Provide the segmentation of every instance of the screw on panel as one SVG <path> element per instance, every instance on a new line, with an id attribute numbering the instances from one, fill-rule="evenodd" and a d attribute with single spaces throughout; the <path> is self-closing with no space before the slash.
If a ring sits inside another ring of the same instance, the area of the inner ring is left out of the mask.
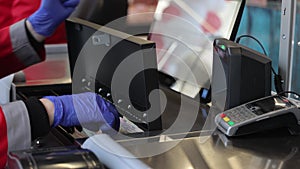
<path id="1" fill-rule="evenodd" d="M 282 39 L 286 39 L 286 35 L 284 33 L 282 36 Z"/>

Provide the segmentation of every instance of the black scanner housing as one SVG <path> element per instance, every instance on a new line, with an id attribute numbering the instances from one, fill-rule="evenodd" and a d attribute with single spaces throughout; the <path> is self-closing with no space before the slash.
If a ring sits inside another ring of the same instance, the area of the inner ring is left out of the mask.
<path id="1" fill-rule="evenodd" d="M 212 86 L 212 104 L 220 102 L 226 102 L 220 109 L 222 110 L 226 110 L 250 101 L 261 98 L 267 96 L 271 95 L 271 60 L 263 54 L 256 51 L 247 47 L 224 38 L 216 38 L 213 44 L 214 48 L 213 55 L 213 63 Z M 222 95 L 224 100 L 220 99 L 218 91 L 223 91 Z M 219 75 L 225 76 L 225 81 L 220 80 Z M 220 60 L 221 64 L 217 64 L 217 60 Z"/>

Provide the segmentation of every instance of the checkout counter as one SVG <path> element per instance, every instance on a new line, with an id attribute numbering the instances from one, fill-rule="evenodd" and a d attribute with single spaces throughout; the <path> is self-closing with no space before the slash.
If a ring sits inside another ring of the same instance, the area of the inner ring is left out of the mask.
<path id="1" fill-rule="evenodd" d="M 205 105 L 200 105 L 199 113 L 196 121 L 190 132 L 184 133 L 176 133 L 160 136 L 162 135 L 143 137 L 143 134 L 124 140 L 115 140 L 129 151 L 151 167 L 157 169 L 163 169 L 167 168 L 178 169 L 186 168 L 217 169 L 221 168 L 226 169 L 254 168 L 257 169 L 285 169 L 298 168 L 300 161 L 300 154 L 299 150 L 300 146 L 300 137 L 290 135 L 286 129 L 269 131 L 263 133 L 240 137 L 232 138 L 228 138 L 217 131 L 213 131 L 214 135 L 211 135 L 212 131 L 206 130 L 202 130 L 209 108 Z M 39 148 L 45 148 L 76 145 L 78 146 L 85 140 L 81 138 L 77 139 L 63 129 L 58 127 L 50 132 L 46 137 L 36 140 L 34 147 Z M 168 89 L 165 89 L 171 103 L 166 112 L 162 117 L 163 127 L 167 128 L 174 120 L 176 109 L 178 105 L 179 95 Z M 160 154 L 155 154 L 154 150 L 167 150 Z M 196 102 L 191 100 L 191 106 L 195 106 Z M 146 152 L 154 154 L 148 157 Z M 188 109 L 186 113 L 188 114 Z"/>
<path id="2" fill-rule="evenodd" d="M 277 129 L 239 137 L 227 137 L 215 128 L 214 121 L 214 116 L 218 113 L 209 106 L 173 90 L 161 83 L 159 87 L 164 93 L 167 99 L 166 109 L 161 116 L 162 131 L 149 131 L 142 133 L 129 134 L 125 137 L 112 136 L 112 138 L 140 160 L 154 169 L 164 169 L 166 168 L 179 169 L 185 168 L 190 169 L 194 168 L 209 169 L 234 169 L 249 168 L 262 169 L 288 169 L 297 168 L 300 164 L 300 136 L 293 136 L 285 129 Z M 63 51 L 56 53 L 58 50 L 51 50 L 52 46 L 47 46 L 48 53 L 46 62 L 34 66 L 24 71 L 26 77 L 33 77 L 25 82 L 15 83 L 16 99 L 25 99 L 30 96 L 57 95 L 68 94 L 72 93 L 68 56 L 66 52 L 66 46 L 59 46 Z M 62 147 L 71 146 L 80 147 L 87 138 L 75 129 L 63 128 L 59 126 L 51 131 L 47 136 L 35 140 L 32 146 L 34 149 Z M 175 122 L 177 126 L 172 130 L 168 130 Z M 42 67 L 44 74 L 39 74 Z M 181 105 L 185 105 L 182 111 Z M 178 116 L 183 117 L 178 120 Z M 60 72 L 57 74 L 53 72 Z"/>
<path id="3" fill-rule="evenodd" d="M 205 122 L 211 112 L 209 106 L 201 104 L 197 101 L 173 91 L 161 84 L 160 88 L 164 91 L 168 98 L 169 103 L 164 114 L 162 116 L 162 121 L 163 129 L 169 128 L 176 119 L 178 110 L 182 101 L 188 103 L 190 109 L 185 110 L 186 119 L 193 118 L 189 116 L 189 111 L 198 108 L 198 114 L 194 123 L 189 131 L 176 132 L 163 135 L 153 132 L 149 134 L 136 134 L 128 139 L 115 139 L 117 142 L 146 164 L 155 169 L 163 169 L 167 168 L 178 169 L 186 168 L 231 169 L 249 168 L 262 169 L 285 169 L 298 168 L 300 161 L 300 154 L 299 150 L 300 146 L 300 136 L 291 136 L 286 129 L 274 130 L 242 137 L 228 138 L 210 125 L 205 126 Z M 33 145 L 34 148 L 49 148 L 67 146 L 79 146 L 86 140 L 79 135 L 75 135 L 60 127 L 56 127 L 46 137 L 37 139 Z M 70 89 L 68 83 L 57 84 L 57 80 L 50 77 L 43 79 L 35 79 L 29 80 L 24 84 L 20 83 L 16 85 L 18 98 L 35 94 L 44 94 L 45 88 L 49 89 L 49 86 L 45 86 L 42 82 L 53 82 L 54 86 L 50 85 L 52 92 L 58 95 L 62 94 L 59 89 Z M 59 60 L 64 60 L 65 65 L 54 70 L 67 70 L 65 66 L 68 66 L 67 55 L 61 55 L 56 58 L 55 55 L 48 55 L 47 61 L 31 69 L 36 69 L 41 65 L 46 73 L 48 68 L 51 69 L 54 61 Z M 64 78 L 67 83 L 70 77 L 67 72 Z M 159 150 L 163 153 L 158 153 L 154 150 Z M 62 91 L 67 95 L 67 90 Z M 188 119 L 184 122 L 189 123 Z M 23 72 L 28 72 L 28 69 Z M 48 64 L 52 65 L 48 67 Z M 48 76 L 44 74 L 44 77 Z"/>

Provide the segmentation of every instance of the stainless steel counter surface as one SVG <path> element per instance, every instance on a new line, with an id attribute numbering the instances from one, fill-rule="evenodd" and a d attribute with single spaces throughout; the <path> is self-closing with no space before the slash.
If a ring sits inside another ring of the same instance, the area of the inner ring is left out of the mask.
<path id="1" fill-rule="evenodd" d="M 179 133 L 185 131 L 178 131 L 164 135 L 160 135 L 143 138 L 135 138 L 124 140 L 118 140 L 119 143 L 154 169 L 208 169 L 296 169 L 300 168 L 300 136 L 292 136 L 285 130 L 274 130 L 252 135 L 232 138 L 228 138 L 218 132 L 210 136 L 213 127 L 204 128 L 209 121 L 205 121 L 210 113 L 208 107 L 204 105 L 199 106 L 199 102 L 180 95 L 170 90 L 162 88 L 168 98 L 168 103 L 166 106 L 166 110 L 162 116 L 164 129 L 168 128 L 175 122 L 181 104 L 186 104 L 185 115 L 186 120 L 185 123 L 189 123 L 188 119 L 196 118 L 191 126 L 189 133 Z M 68 59 L 66 53 L 61 55 L 57 54 L 47 56 L 47 61 L 25 71 L 31 70 L 28 76 L 27 82 L 23 84 L 18 84 L 18 88 L 35 85 L 70 83 L 70 78 L 68 66 Z M 52 146 L 65 145 L 65 143 L 61 143 L 63 139 L 52 133 L 50 136 L 45 138 L 54 140 L 51 144 L 45 143 L 45 147 Z M 189 111 L 196 110 L 192 107 L 198 108 L 198 114 L 195 118 Z"/>
<path id="2" fill-rule="evenodd" d="M 152 141 L 155 139 L 141 139 L 138 141 L 119 142 L 127 149 L 151 167 L 155 169 L 238 169 L 297 169 L 300 165 L 300 154 L 299 150 L 300 146 L 300 136 L 291 136 L 286 130 L 282 129 L 283 130 L 275 130 L 258 134 L 248 136 L 232 138 L 228 138 L 218 132 L 209 137 L 201 136 L 195 136 L 181 140 L 167 141 L 166 142 Z M 144 156 L 146 151 L 150 152 L 155 149 L 166 150 L 165 152 L 148 157 Z"/>
<path id="3" fill-rule="evenodd" d="M 126 140 L 118 140 L 118 142 L 140 159 L 154 169 L 229 169 L 298 169 L 300 165 L 300 136 L 292 136 L 286 128 L 276 129 L 266 131 L 249 135 L 236 137 L 227 137 L 218 130 L 217 130 L 213 121 L 216 112 L 211 107 L 208 114 L 204 114 L 199 111 L 199 115 L 194 126 L 190 132 L 186 133 L 172 133 L 164 135 L 159 135 L 146 138 L 134 138 Z M 177 96 L 170 93 L 172 105 L 164 119 L 171 117 L 174 112 L 174 107 L 178 106 L 177 100 Z M 190 101 L 192 107 L 196 101 Z M 200 110 L 204 107 L 200 104 Z"/>
<path id="4" fill-rule="evenodd" d="M 45 46 L 46 50 L 46 61 L 31 66 L 23 70 L 25 77 L 26 81 L 24 82 L 18 82 L 15 84 L 19 87 L 21 87 L 28 86 L 26 87 L 35 86 L 47 85 L 66 84 L 71 83 L 71 81 L 69 63 L 67 48 L 67 44 L 55 44 L 51 45 L 47 45 Z"/>

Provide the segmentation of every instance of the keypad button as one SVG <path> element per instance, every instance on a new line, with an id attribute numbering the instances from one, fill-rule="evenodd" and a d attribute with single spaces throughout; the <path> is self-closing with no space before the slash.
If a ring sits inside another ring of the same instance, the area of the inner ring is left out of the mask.
<path id="1" fill-rule="evenodd" d="M 230 121 L 231 120 L 227 117 L 225 117 L 222 119 L 226 122 Z"/>
<path id="2" fill-rule="evenodd" d="M 229 121 L 228 123 L 231 127 L 232 126 L 235 124 L 233 121 Z"/>

